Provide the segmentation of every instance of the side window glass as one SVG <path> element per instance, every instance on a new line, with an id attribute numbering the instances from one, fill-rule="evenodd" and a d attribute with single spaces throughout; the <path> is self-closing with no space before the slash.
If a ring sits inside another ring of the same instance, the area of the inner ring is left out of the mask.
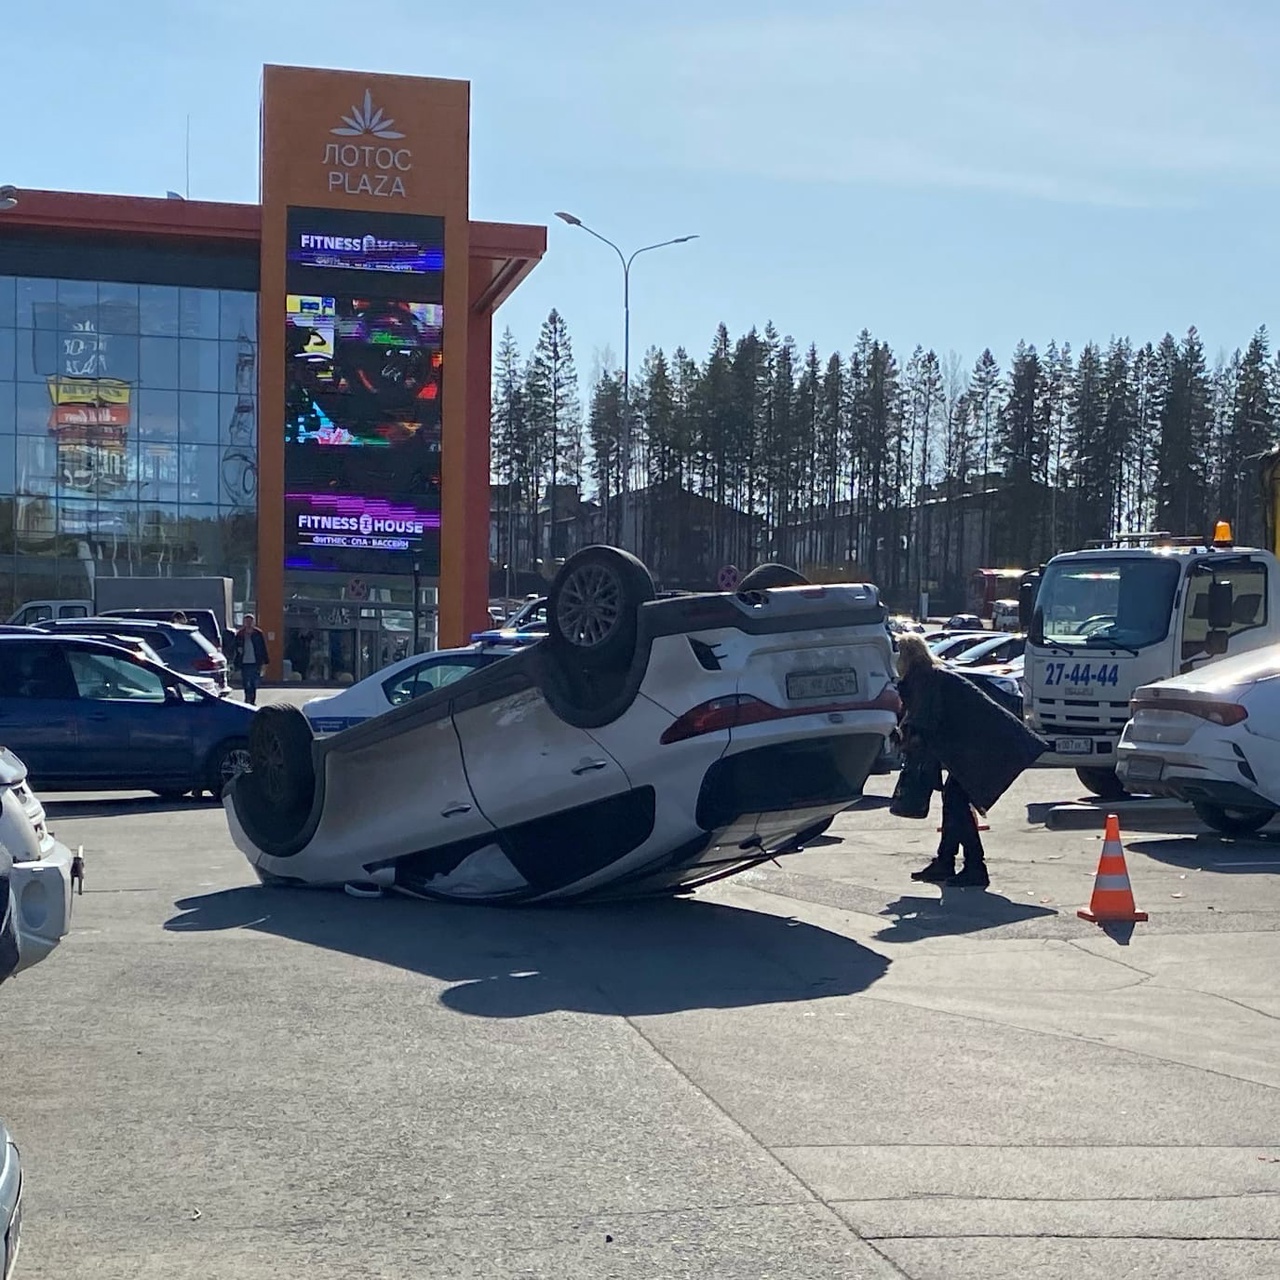
<path id="1" fill-rule="evenodd" d="M 16 661 L 6 661 L 0 673 L 0 691 L 6 696 L 45 700 L 74 700 L 77 696 L 77 687 L 65 655 L 56 645 L 16 645 Z"/>
<path id="2" fill-rule="evenodd" d="M 60 607 L 59 616 L 67 618 L 83 618 L 88 616 L 88 611 L 85 606 L 77 605 Z"/>
<path id="3" fill-rule="evenodd" d="M 427 664 L 420 663 L 383 682 L 383 692 L 391 706 L 403 705 L 419 695 L 415 687 L 419 675 Z"/>
<path id="4" fill-rule="evenodd" d="M 84 699 L 135 702 L 163 703 L 165 699 L 164 685 L 159 675 L 124 658 L 83 651 L 75 651 L 67 654 L 80 697 Z"/>
<path id="5" fill-rule="evenodd" d="M 454 683 L 477 669 L 477 664 L 453 662 L 438 664 L 422 673 L 424 679 L 437 689 Z M 429 691 L 425 684 L 421 682 L 415 697 Z"/>
<path id="6" fill-rule="evenodd" d="M 1241 633 L 1266 626 L 1268 621 L 1267 594 L 1267 570 L 1264 563 L 1252 563 L 1217 574 L 1218 582 L 1230 582 L 1232 589 L 1232 624 L 1225 630 L 1228 640 Z M 1182 639 L 1182 658 L 1189 659 L 1209 653 L 1209 593 L 1216 576 L 1210 572 L 1197 573 L 1188 580 Z"/>

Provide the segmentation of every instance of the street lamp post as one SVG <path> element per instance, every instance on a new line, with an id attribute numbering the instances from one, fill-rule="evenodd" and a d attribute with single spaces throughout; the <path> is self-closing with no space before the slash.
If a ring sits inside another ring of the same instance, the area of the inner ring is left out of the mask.
<path id="1" fill-rule="evenodd" d="M 622 415 L 623 423 L 622 459 L 619 496 L 620 507 L 619 522 L 620 537 L 625 519 L 625 497 L 628 490 L 631 472 L 632 425 L 630 411 L 629 350 L 629 279 L 632 262 L 641 254 L 664 247 L 685 243 L 699 238 L 695 233 L 636 248 L 629 256 L 617 245 L 587 225 L 579 218 L 569 212 L 557 211 L 556 216 L 568 225 L 582 229 L 614 250 L 623 268 L 624 284 L 624 377 Z"/>

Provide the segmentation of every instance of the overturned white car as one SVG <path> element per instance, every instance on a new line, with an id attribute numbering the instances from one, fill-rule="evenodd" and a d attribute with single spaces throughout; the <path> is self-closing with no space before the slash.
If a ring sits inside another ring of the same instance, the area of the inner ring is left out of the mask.
<path id="1" fill-rule="evenodd" d="M 282 705 L 260 709 L 251 728 L 251 766 L 223 795 L 232 835 L 264 883 L 387 888 L 426 898 L 500 903 L 672 893 L 725 877 L 800 847 L 856 798 L 896 724 L 898 705 L 885 612 L 874 586 L 812 586 L 783 566 L 763 566 L 744 579 L 737 594 L 693 594 L 657 600 L 648 570 L 631 555 L 608 547 L 589 547 L 566 562 L 550 591 L 547 639 L 358 726 L 319 740 L 300 711 Z"/>

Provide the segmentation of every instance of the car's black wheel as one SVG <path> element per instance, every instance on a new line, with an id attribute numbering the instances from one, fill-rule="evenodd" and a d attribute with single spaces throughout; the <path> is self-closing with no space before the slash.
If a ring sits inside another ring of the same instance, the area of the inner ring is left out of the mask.
<path id="1" fill-rule="evenodd" d="M 1231 836 L 1251 834 L 1258 831 L 1275 817 L 1277 811 L 1271 808 L 1249 809 L 1221 806 L 1205 802 L 1195 802 L 1192 807 L 1200 820 L 1219 833 Z"/>
<path id="2" fill-rule="evenodd" d="M 250 768 L 250 743 L 244 738 L 233 738 L 220 743 L 211 753 L 206 767 L 204 787 L 216 801 L 220 799 L 227 784 Z"/>
<path id="3" fill-rule="evenodd" d="M 1076 772 L 1079 780 L 1090 793 L 1104 800 L 1118 800 L 1126 798 L 1129 794 L 1113 769 L 1097 768 L 1078 768 Z"/>
<path id="4" fill-rule="evenodd" d="M 249 763 L 254 789 L 262 800 L 286 814 L 292 814 L 310 806 L 314 788 L 314 769 L 312 757 L 313 732 L 302 710 L 287 704 L 271 704 L 260 708 L 254 715 L 250 725 L 249 744 Z"/>
<path id="5" fill-rule="evenodd" d="M 809 580 L 793 568 L 777 563 L 767 563 L 756 567 L 740 580 L 737 592 L 747 592 L 802 585 L 809 585 Z"/>
<path id="6" fill-rule="evenodd" d="M 605 546 L 589 546 L 570 557 L 559 571 L 549 591 L 547 613 L 549 639 L 586 668 L 620 670 L 629 665 L 635 651 L 639 606 L 654 599 L 655 591 L 649 571 L 637 558 L 622 550 Z"/>

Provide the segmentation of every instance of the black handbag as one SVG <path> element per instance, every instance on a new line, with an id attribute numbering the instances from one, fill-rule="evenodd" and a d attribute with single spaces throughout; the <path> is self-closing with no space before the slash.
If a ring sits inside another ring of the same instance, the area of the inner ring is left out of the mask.
<path id="1" fill-rule="evenodd" d="M 941 767 L 936 758 L 917 740 L 908 743 L 899 775 L 889 807 L 890 814 L 911 819 L 923 819 L 928 818 L 933 791 L 941 789 Z"/>

